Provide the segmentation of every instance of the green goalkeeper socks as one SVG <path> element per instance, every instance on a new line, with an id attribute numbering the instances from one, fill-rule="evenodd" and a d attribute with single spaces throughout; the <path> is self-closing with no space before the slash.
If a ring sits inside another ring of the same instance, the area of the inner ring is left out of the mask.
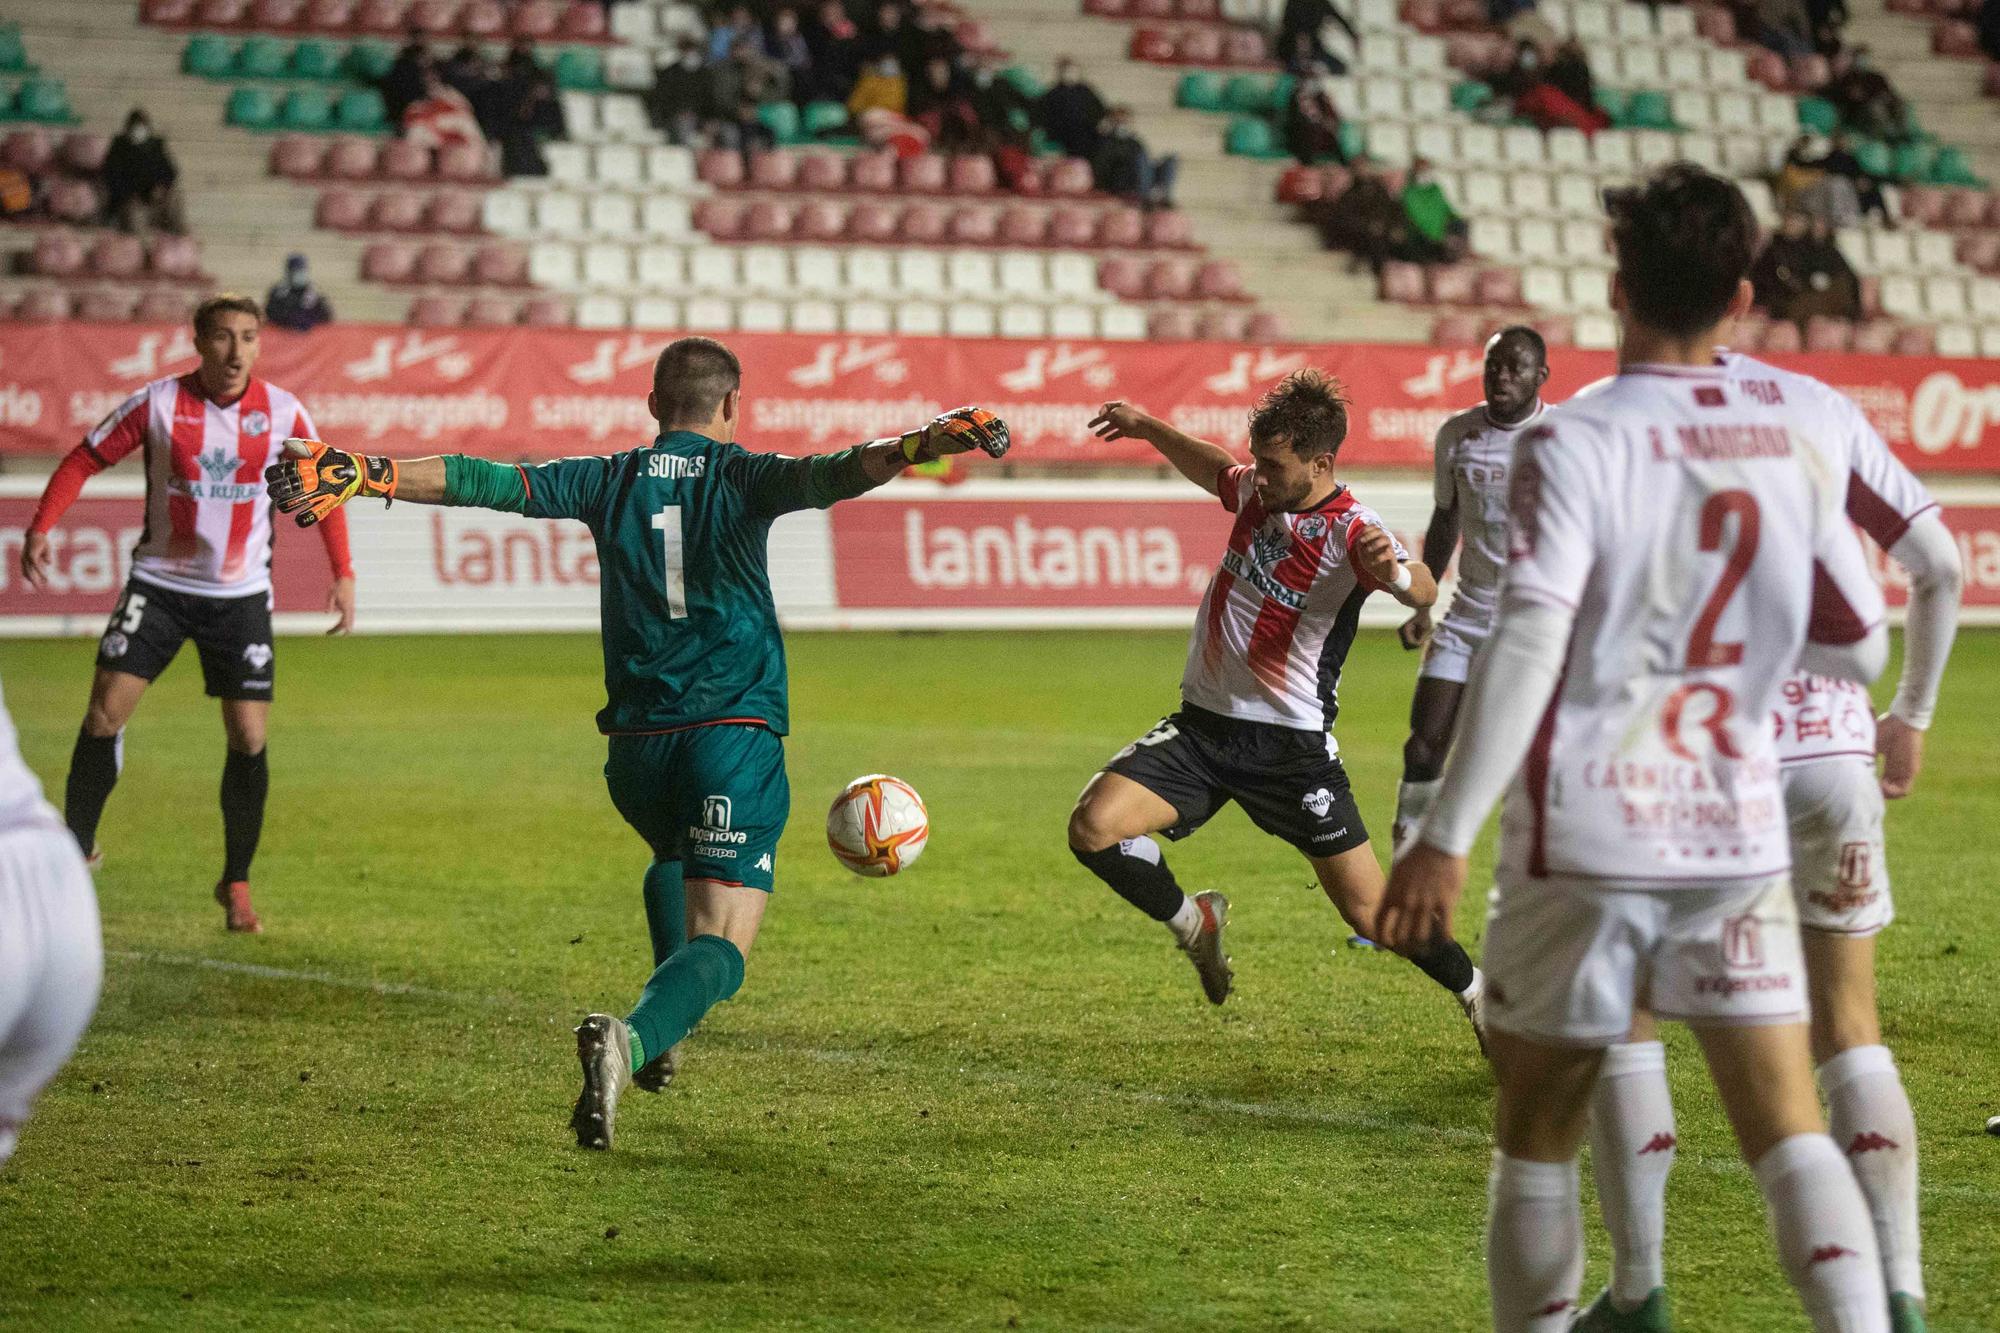
<path id="1" fill-rule="evenodd" d="M 655 969 L 628 1021 L 632 1037 L 632 1056 L 635 1073 L 651 1056 L 668 1050 L 691 1032 L 710 1008 L 736 994 L 744 978 L 744 957 L 733 943 L 717 935 L 700 935 L 690 941 Z"/>
<path id="2" fill-rule="evenodd" d="M 656 969 L 686 943 L 686 899 L 682 862 L 676 861 L 654 861 L 646 872 L 642 891 Z"/>

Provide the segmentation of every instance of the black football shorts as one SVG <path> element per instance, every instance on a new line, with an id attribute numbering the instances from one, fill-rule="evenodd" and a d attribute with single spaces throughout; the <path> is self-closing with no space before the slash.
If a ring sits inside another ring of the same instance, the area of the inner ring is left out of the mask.
<path id="1" fill-rule="evenodd" d="M 132 578 L 128 583 L 100 641 L 97 664 L 100 668 L 129 673 L 151 682 L 167 668 L 185 641 L 193 639 L 200 659 L 208 696 L 228 700 L 270 700 L 273 696 L 274 672 L 271 596 L 267 591 L 236 597 L 210 597 L 178 592 Z"/>
<path id="2" fill-rule="evenodd" d="M 1368 835 L 1329 734 L 1230 718 L 1187 704 L 1114 757 L 1104 768 L 1148 788 L 1175 808 L 1180 820 L 1164 834 L 1171 840 L 1186 837 L 1234 799 L 1259 828 L 1292 844 L 1309 858 L 1337 855 L 1367 843 Z"/>

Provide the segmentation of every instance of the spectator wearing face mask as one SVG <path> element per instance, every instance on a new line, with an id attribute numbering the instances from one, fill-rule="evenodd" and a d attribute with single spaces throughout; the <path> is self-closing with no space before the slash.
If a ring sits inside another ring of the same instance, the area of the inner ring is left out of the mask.
<path id="1" fill-rule="evenodd" d="M 1329 160 L 1340 160 L 1339 132 L 1341 120 L 1337 107 L 1323 86 L 1315 79 L 1304 79 L 1297 84 L 1288 103 L 1284 127 L 1284 140 L 1287 151 L 1300 163 L 1307 165 Z"/>
<path id="2" fill-rule="evenodd" d="M 1379 276 L 1384 264 L 1401 249 L 1406 228 L 1402 209 L 1374 160 L 1363 155 L 1352 164 L 1352 178 L 1345 191 L 1317 207 L 1316 218 L 1325 245 L 1351 253 L 1349 272 L 1363 265 Z"/>
<path id="3" fill-rule="evenodd" d="M 1079 79 L 1074 60 L 1064 57 L 1057 61 L 1054 83 L 1044 91 L 1035 108 L 1035 118 L 1048 137 L 1069 156 L 1095 161 L 1100 129 L 1107 115 L 1107 108 L 1095 90 Z"/>
<path id="4" fill-rule="evenodd" d="M 689 36 L 682 36 L 673 59 L 656 67 L 653 85 L 645 97 L 649 121 L 675 144 L 690 145 L 699 141 L 703 116 L 709 105 L 709 75 L 701 43 Z"/>
<path id="5" fill-rule="evenodd" d="M 772 19 L 770 29 L 766 36 L 766 47 L 770 59 L 784 70 L 792 99 L 802 105 L 815 99 L 816 86 L 811 48 L 802 31 L 797 10 L 787 6 L 778 9 Z"/>
<path id="6" fill-rule="evenodd" d="M 1835 106 L 1843 125 L 1867 136 L 1897 142 L 1910 138 L 1908 105 L 1884 76 L 1874 68 L 1867 47 L 1856 47 L 1836 56 L 1832 63 L 1832 78 L 1820 94 Z"/>
<path id="7" fill-rule="evenodd" d="M 1750 274 L 1757 302 L 1775 318 L 1799 324 L 1801 328 L 1816 315 L 1858 320 L 1860 313 L 1860 283 L 1857 275 L 1832 241 L 1830 228 L 1795 212 L 1786 214 L 1776 235 L 1771 237 Z"/>
<path id="8" fill-rule="evenodd" d="M 921 78 L 908 92 L 907 113 L 926 131 L 934 149 L 946 153 L 977 151 L 982 145 L 982 127 L 966 87 L 966 82 L 943 57 L 933 57 L 925 63 Z"/>
<path id="9" fill-rule="evenodd" d="M 182 235 L 186 230 L 183 206 L 177 187 L 178 169 L 163 140 L 156 135 L 145 111 L 136 109 L 129 114 L 122 132 L 110 141 L 99 175 L 106 198 L 106 212 L 111 221 L 127 233 L 149 228 Z"/>
<path id="10" fill-rule="evenodd" d="M 399 51 L 377 86 L 383 99 L 387 116 L 392 123 L 400 124 L 408 105 L 423 95 L 425 72 L 433 62 L 420 35 L 412 31 L 408 41 Z"/>
<path id="11" fill-rule="evenodd" d="M 331 321 L 334 316 L 329 302 L 311 281 L 306 257 L 300 253 L 288 257 L 284 279 L 271 287 L 267 293 L 264 316 L 266 323 L 294 332 L 307 332 Z"/>
<path id="12" fill-rule="evenodd" d="M 1173 207 L 1172 194 L 1178 167 L 1177 155 L 1156 156 L 1151 155 L 1134 130 L 1130 108 L 1121 105 L 1112 110 L 1102 126 L 1093 163 L 1093 174 L 1098 190 L 1135 202 L 1146 209 L 1167 209 Z"/>
<path id="13" fill-rule="evenodd" d="M 765 54 L 762 34 L 749 7 L 737 4 L 730 10 L 726 21 L 719 24 L 710 32 L 707 59 L 710 64 L 718 64 L 728 59 L 740 45 L 749 44 L 760 55 Z"/>

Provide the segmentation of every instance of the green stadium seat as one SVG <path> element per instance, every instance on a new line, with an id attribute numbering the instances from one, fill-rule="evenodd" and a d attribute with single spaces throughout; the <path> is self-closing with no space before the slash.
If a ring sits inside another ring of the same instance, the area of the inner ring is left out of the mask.
<path id="1" fill-rule="evenodd" d="M 382 42 L 358 42 L 348 51 L 344 64 L 347 76 L 360 82 L 372 84 L 380 81 L 392 66 L 396 57 L 396 48 Z"/>
<path id="2" fill-rule="evenodd" d="M 1337 137 L 1341 156 L 1347 161 L 1352 162 L 1367 151 L 1366 136 L 1362 126 L 1352 121 L 1342 121 L 1337 132 Z"/>
<path id="3" fill-rule="evenodd" d="M 806 106 L 803 113 L 802 126 L 805 137 L 818 140 L 844 132 L 848 128 L 849 117 L 846 107 L 841 103 L 833 101 L 815 101 Z"/>
<path id="4" fill-rule="evenodd" d="M 239 87 L 232 92 L 227 102 L 226 119 L 229 124 L 253 130 L 265 130 L 275 128 L 279 117 L 279 99 L 268 89 L 256 87 Z"/>
<path id="5" fill-rule="evenodd" d="M 15 104 L 16 117 L 51 123 L 63 123 L 74 119 L 65 84 L 59 80 L 36 78 L 21 85 Z"/>
<path id="6" fill-rule="evenodd" d="M 1268 105 L 1271 111 L 1280 116 L 1286 113 L 1297 87 L 1298 81 L 1297 77 L 1289 73 L 1280 73 L 1273 79 L 1268 95 Z"/>
<path id="7" fill-rule="evenodd" d="M 1626 108 L 1627 122 L 1635 128 L 1669 130 L 1675 128 L 1671 113 L 1670 103 L 1666 94 L 1655 90 L 1642 90 L 1631 93 Z"/>
<path id="8" fill-rule="evenodd" d="M 1466 80 L 1452 86 L 1450 97 L 1453 108 L 1462 113 L 1471 114 L 1492 101 L 1494 94 L 1491 86 L 1476 80 Z"/>
<path id="9" fill-rule="evenodd" d="M 1984 183 L 1972 170 L 1962 151 L 1955 147 L 1946 147 L 1939 150 L 1931 166 L 1930 180 L 1935 184 L 1968 187 L 1982 187 Z"/>
<path id="10" fill-rule="evenodd" d="M 329 42 L 308 38 L 299 42 L 293 50 L 287 68 L 290 77 L 319 81 L 336 81 L 342 78 L 343 54 L 338 46 Z"/>
<path id="11" fill-rule="evenodd" d="M 1921 183 L 1929 179 L 1936 160 L 1940 155 L 1935 146 L 1919 142 L 1901 144 L 1893 150 L 1891 175 L 1895 180 Z"/>
<path id="12" fill-rule="evenodd" d="M 1264 111 L 1270 104 L 1270 84 L 1267 77 L 1249 74 L 1238 74 L 1229 78 L 1223 92 L 1224 109 L 1241 114 L 1253 114 Z"/>
<path id="13" fill-rule="evenodd" d="M 1594 99 L 1597 107 L 1609 117 L 1615 125 L 1626 125 L 1628 97 L 1622 90 L 1614 89 L 1600 85 L 1594 91 Z"/>
<path id="14" fill-rule="evenodd" d="M 373 89 L 354 89 L 343 94 L 339 99 L 334 115 L 337 125 L 342 131 L 358 133 L 378 133 L 388 128 L 386 107 L 380 93 Z"/>
<path id="15" fill-rule="evenodd" d="M 1196 71 L 1184 74 L 1179 81 L 1176 94 L 1176 105 L 1184 109 L 1213 112 L 1223 110 L 1225 106 L 1224 91 L 1220 78 L 1211 72 Z"/>
<path id="16" fill-rule="evenodd" d="M 1852 148 L 1863 170 L 1871 175 L 1886 178 L 1892 174 L 1893 158 L 1887 145 L 1878 140 L 1868 139 L 1857 139 Z"/>
<path id="17" fill-rule="evenodd" d="M 289 58 L 289 50 L 285 43 L 268 36 L 254 36 L 245 41 L 236 53 L 233 70 L 234 77 L 245 79 L 276 79 L 284 76 Z"/>
<path id="18" fill-rule="evenodd" d="M 601 55 L 595 49 L 571 47 L 560 52 L 553 63 L 553 75 L 558 88 L 585 91 L 601 90 L 604 86 L 604 73 Z"/>
<path id="19" fill-rule="evenodd" d="M 1062 148 L 1050 140 L 1044 131 L 1038 127 L 1032 130 L 1030 136 L 1030 151 L 1032 156 L 1039 157 L 1064 156 Z"/>
<path id="20" fill-rule="evenodd" d="M 790 102 L 767 102 L 759 105 L 757 109 L 758 118 L 771 132 L 779 145 L 789 145 L 801 142 L 803 138 L 800 114 L 796 105 Z"/>
<path id="21" fill-rule="evenodd" d="M 1010 83 L 1025 97 L 1031 100 L 1039 98 L 1045 90 L 1043 84 L 1023 66 L 1013 65 L 1001 70 L 1000 77 Z"/>
<path id="22" fill-rule="evenodd" d="M 333 99 L 324 91 L 310 86 L 293 89 L 284 99 L 280 119 L 283 128 L 293 130 L 315 132 L 327 131 L 332 128 L 334 112 Z"/>
<path id="23" fill-rule="evenodd" d="M 209 34 L 200 34 L 191 38 L 184 50 L 182 66 L 184 72 L 199 77 L 214 79 L 228 77 L 234 64 L 235 54 L 228 40 Z"/>
<path id="24" fill-rule="evenodd" d="M 1258 158 L 1277 156 L 1280 152 L 1273 129 L 1269 122 L 1257 116 L 1238 116 L 1231 121 L 1225 136 L 1225 152 L 1231 155 Z"/>
<path id="25" fill-rule="evenodd" d="M 1823 135 L 1832 135 L 1839 127 L 1839 114 L 1830 102 L 1822 98 L 1811 96 L 1803 96 L 1797 99 L 1796 108 L 1799 125 L 1802 131 Z"/>
<path id="26" fill-rule="evenodd" d="M 0 28 L 0 72 L 17 73 L 26 72 L 30 67 L 27 60 L 25 46 L 18 27 Z"/>

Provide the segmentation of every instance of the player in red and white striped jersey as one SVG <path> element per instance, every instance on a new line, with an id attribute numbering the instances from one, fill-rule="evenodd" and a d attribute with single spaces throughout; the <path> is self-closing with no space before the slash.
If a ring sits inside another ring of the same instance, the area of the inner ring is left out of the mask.
<path id="1" fill-rule="evenodd" d="M 65 822 L 95 861 L 97 825 L 122 763 L 122 731 L 146 689 L 190 638 L 197 645 L 208 695 L 220 699 L 227 746 L 222 785 L 225 867 L 214 892 L 232 931 L 262 929 L 250 902 L 248 874 L 261 832 L 268 781 L 266 730 L 274 677 L 271 619 L 272 510 L 263 473 L 286 437 L 315 437 L 313 422 L 295 395 L 254 377 L 262 315 L 253 300 L 223 295 L 203 303 L 193 322 L 200 365 L 188 374 L 152 381 L 121 404 L 55 469 L 29 528 L 20 560 L 29 585 L 42 587 L 51 558 L 47 535 L 93 475 L 140 452 L 147 477 L 146 518 L 126 587 L 101 641 L 88 709 L 76 743 L 66 789 Z M 338 616 L 330 634 L 352 628 L 354 583 L 345 518 L 337 512 L 320 528 L 334 576 L 327 607 Z"/>
<path id="2" fill-rule="evenodd" d="M 1571 1327 L 1583 1266 L 1576 1164 L 1605 1050 L 1625 1041 L 1640 1005 L 1687 1022 L 1700 1041 L 1741 1149 L 1767 1202 L 1782 1264 L 1818 1330 L 1887 1333 L 1890 1307 L 1867 1200 L 1821 1113 L 1813 1087 L 1798 917 L 1789 882 L 1791 851 L 1771 718 L 1787 677 L 1800 667 L 1867 682 L 1887 659 L 1881 595 L 1844 513 L 1847 471 L 1828 447 L 1822 413 L 1716 364 L 1716 342 L 1750 304 L 1757 224 L 1735 184 L 1680 163 L 1607 200 L 1618 267 L 1611 298 L 1621 317 L 1620 374 L 1557 408 L 1521 438 L 1512 466 L 1511 548 L 1494 629 L 1474 668 L 1437 801 L 1393 873 L 1381 914 L 1384 942 L 1409 946 L 1450 930 L 1472 843 L 1503 788 L 1507 796 L 1485 944 L 1489 1038 L 1499 1086 L 1486 1270 L 1500 1333 L 1558 1333 Z M 1631 1311 L 1657 1329 L 1665 1311 Z"/>
<path id="3" fill-rule="evenodd" d="M 1252 466 L 1239 466 L 1228 450 L 1185 434 L 1127 403 L 1109 403 L 1094 423 L 1106 437 L 1145 439 L 1190 480 L 1217 497 L 1236 519 L 1192 632 L 1179 710 L 1114 758 L 1086 787 L 1070 819 L 1069 843 L 1078 860 L 1130 902 L 1168 927 L 1193 961 L 1209 1001 L 1220 1005 L 1229 993 L 1232 972 L 1221 941 L 1229 903 L 1220 892 L 1183 893 L 1152 834 L 1183 838 L 1234 799 L 1261 829 L 1292 844 L 1310 861 L 1325 892 L 1357 932 L 1370 936 L 1384 882 L 1332 737 L 1340 673 L 1366 597 L 1382 589 L 1411 608 L 1431 605 L 1436 581 L 1334 474 L 1335 460 L 1347 429 L 1347 401 L 1338 382 L 1316 371 L 1300 371 L 1271 391 L 1250 418 Z M 1411 960 L 1458 997 L 1475 1024 L 1479 977 L 1462 948 L 1449 940 L 1417 950 Z"/>

